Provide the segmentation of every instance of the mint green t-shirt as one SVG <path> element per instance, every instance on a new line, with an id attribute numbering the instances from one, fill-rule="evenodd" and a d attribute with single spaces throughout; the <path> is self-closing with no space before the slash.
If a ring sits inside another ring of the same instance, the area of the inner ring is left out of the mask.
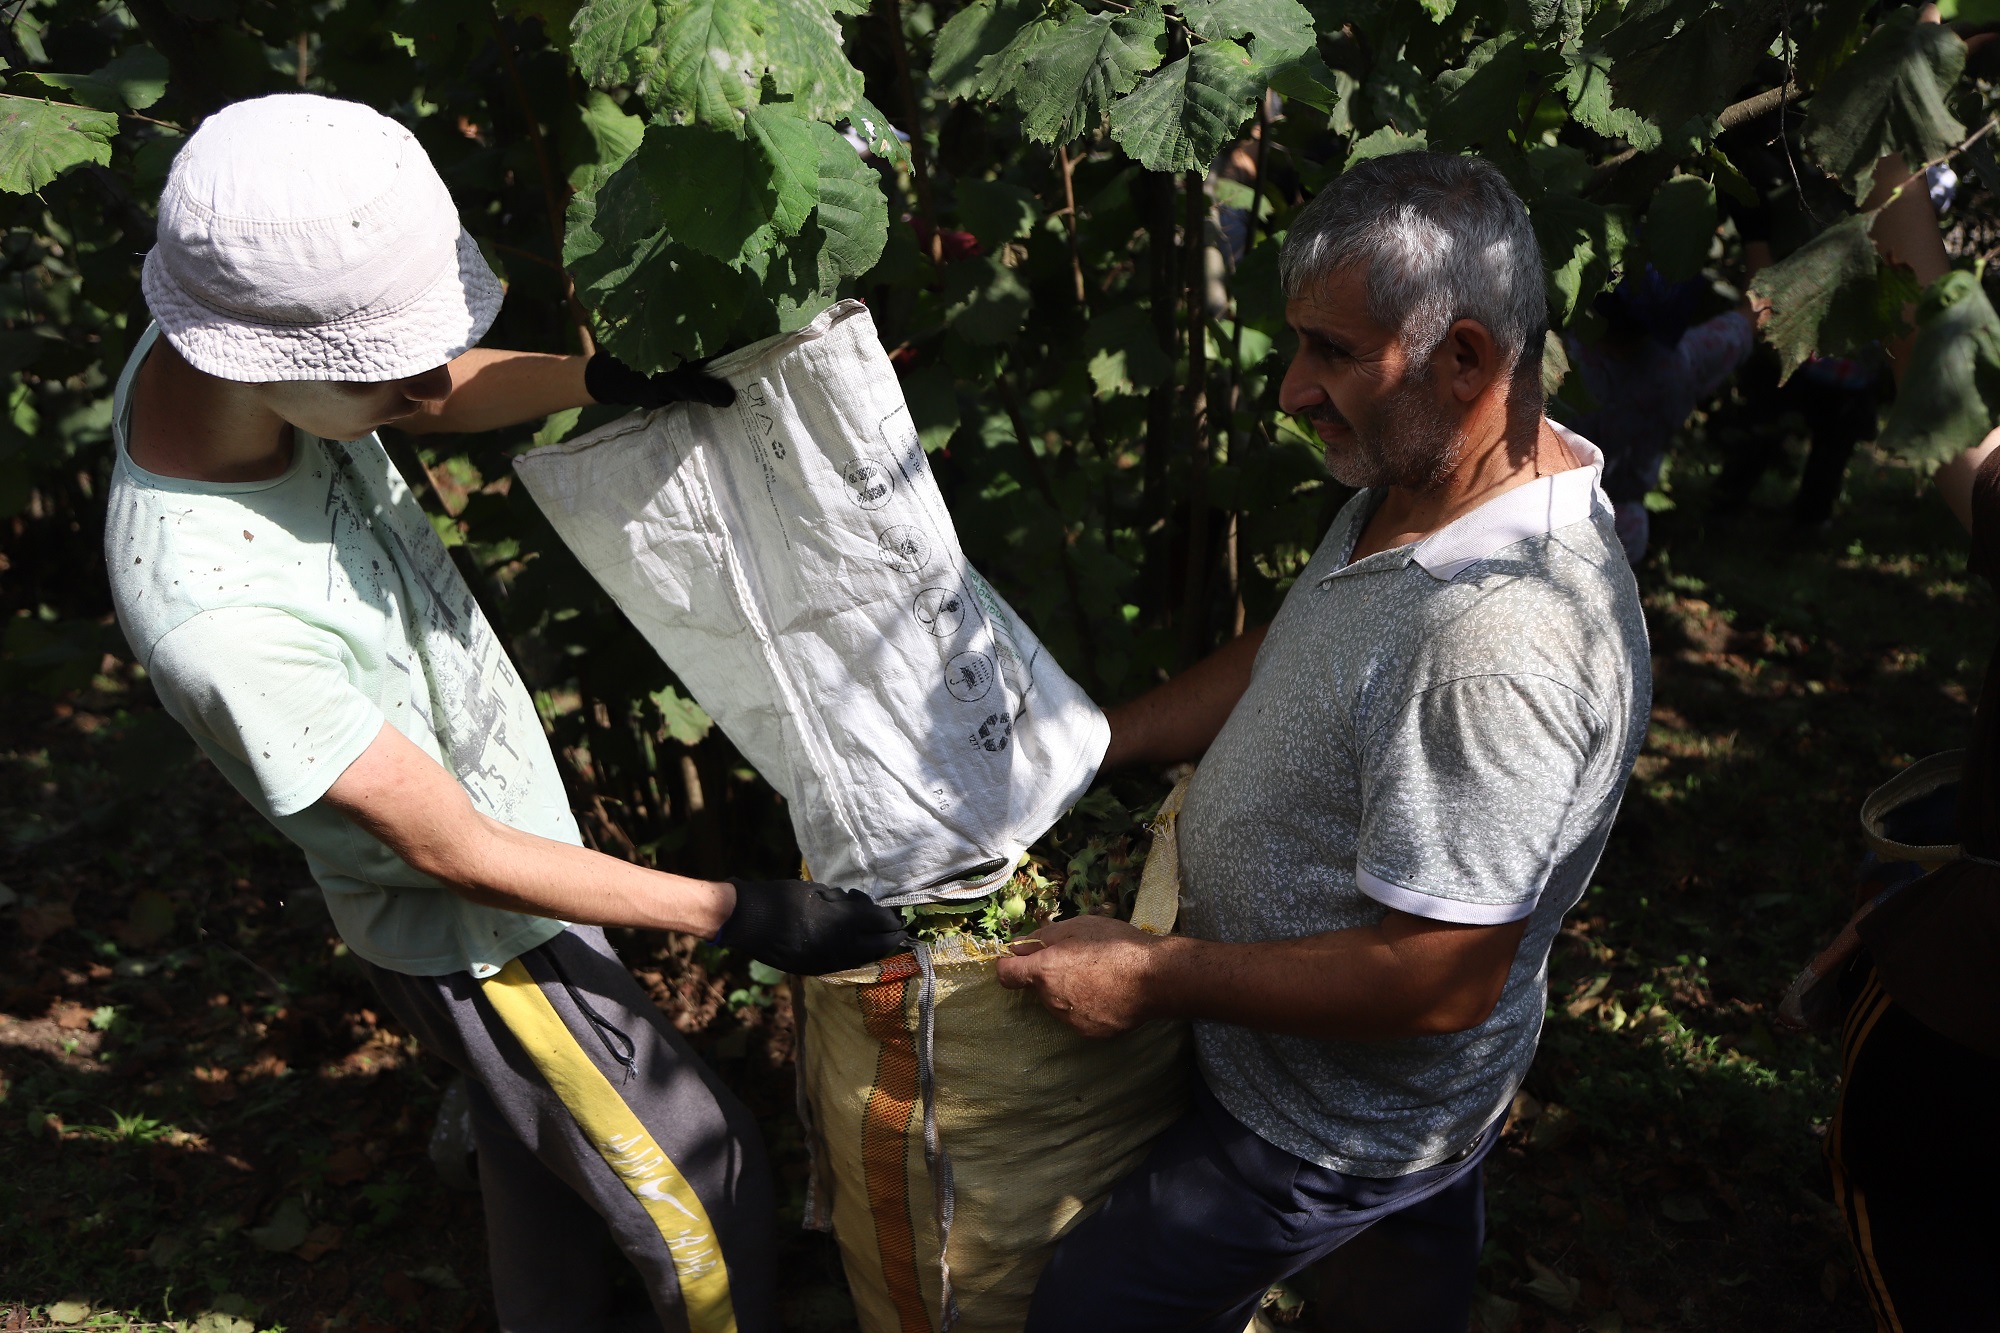
<path id="1" fill-rule="evenodd" d="M 562 922 L 474 904 L 412 868 L 322 799 L 333 782 L 373 741 L 386 721 L 451 771 L 480 811 L 515 828 L 571 844 L 581 843 L 556 766 L 531 699 L 431 525 L 374 435 L 345 444 L 296 433 L 292 465 L 274 480 L 210 484 L 159 476 L 135 466 L 127 453 L 131 382 L 158 334 L 149 328 L 128 360 L 114 399 L 115 466 L 107 506 L 105 553 L 118 620 L 165 707 L 252 805 L 303 851 L 342 938 L 357 955 L 384 968 L 411 975 L 491 974 L 508 960 L 562 932 Z"/>

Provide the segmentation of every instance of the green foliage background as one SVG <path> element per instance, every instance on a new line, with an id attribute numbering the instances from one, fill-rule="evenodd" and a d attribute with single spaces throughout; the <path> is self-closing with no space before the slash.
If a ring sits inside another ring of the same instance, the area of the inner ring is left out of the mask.
<path id="1" fill-rule="evenodd" d="M 1787 258 L 1760 279 L 1785 367 L 1899 332 L 1915 283 L 1880 264 L 1858 213 L 1884 152 L 1991 174 L 1991 89 L 1965 77 L 1965 43 L 1906 8 L 1837 0 L 1180 0 L 1173 3 L 645 0 L 19 0 L 0 46 L 0 360 L 9 389 L 0 429 L 0 520 L 7 523 L 0 689 L 54 696 L 89 681 L 124 645 L 109 618 L 97 546 L 108 457 L 110 384 L 146 320 L 136 278 L 158 192 L 179 141 L 208 112 L 236 98 L 296 87 L 364 101 L 405 121 L 430 151 L 510 293 L 492 344 L 573 351 L 591 337 L 636 365 L 662 367 L 799 325 L 841 294 L 869 300 L 973 559 L 1098 698 L 1122 699 L 1273 610 L 1342 498 L 1322 474 L 1314 444 L 1275 407 L 1289 342 L 1276 283 L 1276 252 L 1295 207 L 1348 164 L 1409 147 L 1481 152 L 1500 165 L 1526 200 L 1546 258 L 1557 331 L 1594 338 L 1592 297 L 1646 261 L 1674 279 L 1717 268 L 1718 200 L 1750 189 L 1722 134 L 1778 109 L 1804 224 L 1777 238 Z M 608 418 L 592 411 L 490 438 L 390 445 L 539 696 L 594 841 L 696 871 L 781 866 L 791 846 L 782 810 L 565 552 L 506 471 L 507 454 Z M 1960 272 L 1922 295 L 1916 369 L 1885 439 L 1913 459 L 1934 464 L 1993 425 L 2000 325 L 1975 276 Z M 107 738 L 137 773 L 168 774 L 187 750 L 155 714 L 136 714 Z M 1217 244 L 1224 208 L 1247 241 L 1235 264 Z"/>

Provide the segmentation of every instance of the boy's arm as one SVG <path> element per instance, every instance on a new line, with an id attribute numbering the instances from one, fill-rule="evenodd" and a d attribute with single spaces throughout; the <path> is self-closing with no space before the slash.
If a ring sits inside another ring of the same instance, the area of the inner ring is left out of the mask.
<path id="1" fill-rule="evenodd" d="M 596 403 L 585 386 L 585 368 L 591 357 L 583 355 L 558 355 L 474 347 L 447 364 L 452 380 L 450 395 L 395 423 L 397 427 L 415 434 L 489 431 Z"/>
<path id="2" fill-rule="evenodd" d="M 394 851 L 406 864 L 474 902 L 571 922 L 675 930 L 724 943 L 790 972 L 817 973 L 859 966 L 907 947 L 898 913 L 875 905 L 860 893 L 790 881 L 708 881 L 652 870 L 584 848 L 517 830 L 477 811 L 449 772 L 386 722 L 373 741 L 326 790 L 326 802 Z"/>
<path id="3" fill-rule="evenodd" d="M 439 880 L 473 902 L 580 923 L 670 929 L 713 939 L 734 909 L 736 889 L 728 882 L 698 880 L 645 868 L 577 846 L 522 832 L 478 812 L 450 772 L 386 722 L 372 743 L 330 786 L 324 800 L 398 854 L 409 867 Z"/>
<path id="4" fill-rule="evenodd" d="M 482 432 L 540 419 L 559 411 L 601 404 L 652 409 L 683 400 L 725 407 L 734 401 L 734 388 L 692 363 L 654 375 L 644 374 L 601 352 L 590 355 L 558 355 L 475 347 L 446 365 L 453 381 L 447 397 L 426 404 L 420 411 L 395 423 L 400 428 L 416 434 Z"/>
<path id="5" fill-rule="evenodd" d="M 1928 193 L 1928 182 L 1913 173 L 1900 152 L 1892 151 L 1877 162 L 1864 208 L 1878 208 L 1894 192 L 1901 190 L 1895 201 L 1882 208 L 1871 227 L 1871 236 L 1885 261 L 1909 269 L 1921 287 L 1927 288 L 1952 267 Z M 1887 347 L 1893 378 L 1900 389 L 1908 368 L 1915 337 L 1912 332 Z M 1918 23 L 1939 23 L 1941 18 L 1937 5 L 1928 3 L 1920 8 Z"/>

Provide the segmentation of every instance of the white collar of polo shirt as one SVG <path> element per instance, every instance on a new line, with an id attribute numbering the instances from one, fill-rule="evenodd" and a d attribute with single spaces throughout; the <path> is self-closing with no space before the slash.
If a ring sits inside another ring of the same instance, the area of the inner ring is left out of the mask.
<path id="1" fill-rule="evenodd" d="M 1612 507 L 1599 488 L 1605 460 L 1600 448 L 1561 424 L 1549 422 L 1559 437 L 1583 462 L 1583 466 L 1548 475 L 1501 493 L 1421 540 L 1396 549 L 1439 581 L 1450 581 L 1467 568 L 1524 539 L 1545 534 L 1588 518 L 1599 501 L 1608 513 Z M 1362 562 L 1353 561 L 1323 578 L 1322 583 Z"/>

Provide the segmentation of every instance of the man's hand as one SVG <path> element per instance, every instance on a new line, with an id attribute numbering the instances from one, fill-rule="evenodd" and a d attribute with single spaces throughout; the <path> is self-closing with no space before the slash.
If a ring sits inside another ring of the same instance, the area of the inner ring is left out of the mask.
<path id="1" fill-rule="evenodd" d="M 878 905 L 860 891 L 797 881 L 732 880 L 736 893 L 736 906 L 714 941 L 788 973 L 816 975 L 858 967 L 908 949 L 911 944 L 898 912 Z"/>
<path id="2" fill-rule="evenodd" d="M 735 403 L 736 390 L 725 381 L 706 372 L 703 363 L 686 363 L 672 370 L 650 375 L 640 372 L 607 353 L 597 351 L 585 365 L 584 382 L 587 392 L 600 404 L 656 409 L 675 402 L 688 401 L 721 408 Z"/>
<path id="3" fill-rule="evenodd" d="M 1115 1036 L 1156 1017 L 1150 984 L 1152 970 L 1162 950 L 1174 947 L 1170 940 L 1148 934 L 1129 924 L 1100 916 L 1086 916 L 1053 923 L 1015 943 L 1016 956 L 1000 958 L 997 966 L 1000 985 L 1012 989 L 1033 989 L 1046 1007 L 1085 1037 Z"/>

